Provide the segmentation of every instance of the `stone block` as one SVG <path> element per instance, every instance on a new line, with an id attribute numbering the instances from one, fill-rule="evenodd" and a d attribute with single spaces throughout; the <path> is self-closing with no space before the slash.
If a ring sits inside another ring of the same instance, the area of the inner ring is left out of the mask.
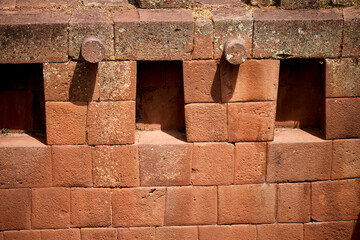
<path id="1" fill-rule="evenodd" d="M 301 224 L 267 224 L 265 225 L 257 225 L 257 239 L 260 240 L 273 240 L 271 239 L 286 240 L 290 239 L 297 240 L 302 240 L 303 238 L 303 225 Z"/>
<path id="2" fill-rule="evenodd" d="M 150 9 L 165 8 L 181 8 L 190 7 L 193 5 L 194 1 L 195 0 L 137 0 L 138 4 L 139 4 L 140 8 Z"/>
<path id="3" fill-rule="evenodd" d="M 316 9 L 320 7 L 320 0 L 281 0 L 281 7 L 287 9 L 304 9 L 311 8 Z"/>
<path id="4" fill-rule="evenodd" d="M 128 0 L 82 0 L 83 4 L 87 7 L 111 7 L 126 6 L 130 6 L 130 4 Z"/>
<path id="5" fill-rule="evenodd" d="M 337 140 L 333 141 L 333 150 L 332 169 L 331 179 L 354 178 L 360 178 L 360 139 L 347 139 L 345 140 Z"/>
<path id="6" fill-rule="evenodd" d="M 185 239 L 190 240 L 198 240 L 198 230 L 196 226 L 176 226 L 172 227 L 162 227 L 156 228 L 156 238 L 159 240 L 170 240 L 168 239 L 175 240 L 181 240 Z"/>
<path id="7" fill-rule="evenodd" d="M 81 234 L 82 240 L 100 240 L 98 239 L 105 240 L 112 240 L 117 239 L 117 229 L 113 228 L 82 228 L 81 230 Z"/>
<path id="8" fill-rule="evenodd" d="M 342 55 L 345 56 L 360 56 L 360 8 L 346 8 L 343 10 L 344 22 L 344 32 L 343 47 L 343 51 Z"/>
<path id="9" fill-rule="evenodd" d="M 4 232 L 4 237 L 2 238 L 0 233 L 0 240 L 41 240 L 41 234 L 39 230 L 23 230 L 19 231 L 8 231 Z"/>
<path id="10" fill-rule="evenodd" d="M 199 226 L 199 240 L 214 239 L 230 240 L 237 239 L 241 236 L 241 240 L 255 240 L 256 238 L 256 229 L 255 225 L 215 225 L 211 226 Z"/>
<path id="11" fill-rule="evenodd" d="M 1 1 L 0 5 L 0 9 L 3 10 L 11 10 L 15 8 L 15 6 L 16 0 L 4 0 L 2 1 Z"/>
<path id="12" fill-rule="evenodd" d="M 27 8 L 31 7 L 32 8 L 44 8 L 55 7 L 59 7 L 61 8 L 78 6 L 79 4 L 80 3 L 76 0 L 16 0 L 16 7 Z"/>
<path id="13" fill-rule="evenodd" d="M 80 240 L 81 238 L 80 233 L 80 229 L 58 229 L 56 230 L 42 230 L 41 233 L 41 239 L 61 240 L 67 239 L 68 240 Z"/>
<path id="14" fill-rule="evenodd" d="M 206 18 L 197 18 L 195 20 L 194 47 L 192 59 L 212 59 L 213 57 L 213 23 L 210 19 Z"/>
<path id="15" fill-rule="evenodd" d="M 356 229 L 356 222 L 348 221 L 340 221 L 336 222 L 320 222 L 304 223 L 304 239 L 309 240 L 317 240 L 338 239 L 356 239 L 360 237 L 358 232 Z"/>
<path id="16" fill-rule="evenodd" d="M 118 228 L 118 240 L 138 239 L 147 240 L 155 240 L 155 228 L 153 227 L 138 227 L 134 228 Z"/>

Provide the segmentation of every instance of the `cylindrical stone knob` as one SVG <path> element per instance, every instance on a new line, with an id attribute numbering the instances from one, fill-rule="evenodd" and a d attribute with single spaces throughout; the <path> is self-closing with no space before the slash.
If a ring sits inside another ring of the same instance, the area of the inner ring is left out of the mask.
<path id="1" fill-rule="evenodd" d="M 105 56 L 105 47 L 102 41 L 99 39 L 95 37 L 87 37 L 83 42 L 81 48 L 81 53 L 84 59 L 89 62 L 92 63 L 97 63 L 103 60 Z"/>
<path id="2" fill-rule="evenodd" d="M 228 40 L 225 45 L 225 49 L 224 51 L 226 60 L 230 63 L 234 65 L 239 65 L 246 61 L 247 55 L 247 51 L 243 41 L 241 39 L 237 39 L 233 38 Z"/>

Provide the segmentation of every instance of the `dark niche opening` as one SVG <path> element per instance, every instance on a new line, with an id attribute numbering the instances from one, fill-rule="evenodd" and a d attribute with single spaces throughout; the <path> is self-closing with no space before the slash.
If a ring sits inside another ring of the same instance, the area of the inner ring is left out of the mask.
<path id="1" fill-rule="evenodd" d="M 1 79 L 0 90 L 0 129 L 6 130 L 10 130 L 10 132 L 18 133 L 45 134 L 46 127 L 45 122 L 45 106 L 44 95 L 43 72 L 42 64 L 0 64 Z"/>
<path id="2" fill-rule="evenodd" d="M 136 111 L 136 126 L 138 130 L 172 130 L 183 131 L 185 128 L 183 80 L 183 76 L 182 61 L 139 61 L 137 64 L 137 88 Z"/>
<path id="3" fill-rule="evenodd" d="M 321 129 L 323 125 L 325 113 L 324 112 L 325 97 L 324 92 L 324 83 L 325 85 L 324 73 L 325 65 L 321 59 L 290 59 L 288 60 L 281 60 L 280 65 L 279 85 L 277 102 L 276 121 L 276 126 L 279 127 L 302 128 L 316 128 Z"/>

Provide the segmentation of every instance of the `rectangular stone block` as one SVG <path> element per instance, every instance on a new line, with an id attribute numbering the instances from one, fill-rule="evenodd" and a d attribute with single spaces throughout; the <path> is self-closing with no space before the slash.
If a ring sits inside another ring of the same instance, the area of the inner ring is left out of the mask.
<path id="1" fill-rule="evenodd" d="M 332 171 L 331 178 L 333 179 L 352 178 L 356 178 L 360 177 L 360 139 L 348 139 L 344 140 L 337 140 L 333 141 L 333 152 L 332 167 Z"/>
<path id="2" fill-rule="evenodd" d="M 128 6 L 130 5 L 128 0 L 82 0 L 83 4 L 87 7 L 111 7 L 124 6 Z"/>
<path id="3" fill-rule="evenodd" d="M 102 10 L 98 9 L 75 9 L 72 13 L 69 25 L 69 55 L 74 59 L 81 59 L 80 52 L 82 43 L 86 38 L 92 36 L 97 38 L 102 41 L 105 47 L 105 59 L 110 60 L 114 60 L 114 37 L 113 22 L 110 20 L 108 18 Z"/>
<path id="4" fill-rule="evenodd" d="M 330 178 L 332 153 L 332 142 L 330 141 L 323 140 L 300 129 L 290 129 L 288 130 L 279 130 L 276 134 L 273 142 L 268 143 L 267 177 L 267 181 L 272 182 L 289 182 L 306 181 L 325 180 Z"/>
<path id="5" fill-rule="evenodd" d="M 138 147 L 131 145 L 124 145 L 120 146 L 95 146 L 92 151 L 93 167 L 93 176 L 94 186 L 99 187 L 124 187 L 139 186 L 139 168 Z"/>
<path id="6" fill-rule="evenodd" d="M 344 22 L 344 29 L 343 50 L 343 56 L 359 56 L 360 54 L 360 8 L 346 8 L 343 10 Z"/>
<path id="7" fill-rule="evenodd" d="M 180 240 L 184 239 L 191 240 L 198 240 L 198 230 L 196 226 L 176 226 L 172 227 L 162 227 L 156 228 L 156 238 L 159 240 L 166 240 L 170 239 L 175 240 Z"/>
<path id="8" fill-rule="evenodd" d="M 115 25 L 115 55 L 116 59 L 142 60 L 190 60 L 193 47 L 194 23 L 193 17 L 190 10 L 182 9 L 164 10 L 129 10 L 117 11 L 113 14 Z"/>
<path id="9" fill-rule="evenodd" d="M 192 144 L 182 143 L 184 144 L 177 144 L 165 143 L 163 144 L 139 144 L 140 177 L 141 181 L 141 186 L 160 186 L 183 185 L 190 185 L 190 180 L 191 164 L 193 148 Z"/>
<path id="10" fill-rule="evenodd" d="M 4 236 L 3 238 L 1 233 L 0 235 L 0 240 L 37 240 L 41 240 L 41 232 L 38 230 L 23 230 L 19 231 L 8 231 L 4 232 Z"/>
<path id="11" fill-rule="evenodd" d="M 338 239 L 357 239 L 359 236 L 358 230 L 356 230 L 357 222 L 347 221 L 340 221 L 336 222 L 320 222 L 304 223 L 304 239 L 309 240 L 317 240 Z"/>
<path id="12" fill-rule="evenodd" d="M 31 189 L 0 189 L 0 230 L 26 229 L 30 229 L 31 225 Z"/>
<path id="13" fill-rule="evenodd" d="M 76 0 L 16 0 L 16 6 L 19 7 L 31 7 L 35 8 L 54 7 L 72 7 L 80 5 L 78 4 L 80 3 Z"/>
<path id="14" fill-rule="evenodd" d="M 199 226 L 199 240 L 214 239 L 230 240 L 237 239 L 241 236 L 241 240 L 255 240 L 256 238 L 256 226 L 254 225 L 232 225 L 224 226 L 218 225 L 214 225 L 212 226 Z"/>
<path id="15" fill-rule="evenodd" d="M 342 59 L 326 59 L 326 97 L 330 98 L 333 97 L 360 97 L 360 64 L 357 60 L 348 58 L 344 58 Z"/>
<path id="16" fill-rule="evenodd" d="M 303 238 L 303 225 L 301 224 L 267 224 L 265 225 L 258 225 L 256 226 L 257 234 L 257 239 L 262 240 L 270 240 L 274 239 L 281 240 L 286 240 L 291 239 L 302 240 Z"/>
<path id="17" fill-rule="evenodd" d="M 303 58 L 313 58 L 336 57 L 340 55 L 340 48 L 343 22 L 341 14 L 336 9 L 325 9 L 317 10 L 313 9 L 307 10 L 296 10 L 292 11 L 272 9 L 262 9 L 254 11 L 255 22 L 254 25 L 254 58 L 265 58 L 269 57 L 278 58 L 286 58 L 290 57 Z"/>
<path id="18" fill-rule="evenodd" d="M 246 143 L 235 143 L 235 169 L 234 184 L 246 184 L 265 183 L 266 161 L 267 148 L 266 143 L 256 142 L 250 142 Z"/>
<path id="19" fill-rule="evenodd" d="M 212 141 L 227 141 L 227 107 L 225 104 L 209 103 L 202 103 L 194 104 L 189 104 L 185 106 L 185 113 L 186 131 L 187 141 L 191 142 Z"/>
<path id="20" fill-rule="evenodd" d="M 274 136 L 275 118 L 276 102 L 246 102 L 242 103 L 228 103 L 228 110 L 227 114 L 228 118 L 228 128 L 229 140 L 230 142 L 245 141 L 267 141 L 272 140 Z"/>
<path id="21" fill-rule="evenodd" d="M 71 188 L 71 227 L 107 227 L 111 225 L 112 212 L 111 211 L 111 190 L 106 188 Z"/>
<path id="22" fill-rule="evenodd" d="M 15 6 L 16 0 L 2 0 L 0 3 L 0 9 L 5 10 L 10 10 L 15 8 Z"/>
<path id="23" fill-rule="evenodd" d="M 191 179 L 192 185 L 229 185 L 233 183 L 234 175 L 234 145 L 227 143 L 194 143 L 192 159 L 191 173 L 192 173 Z"/>
<path id="24" fill-rule="evenodd" d="M 67 30 L 68 24 L 68 14 L 64 12 L 43 12 L 35 11 L 27 12 L 17 11 L 15 12 L 6 12 L 0 13 L 0 41 L 2 45 L 0 52 L 0 63 L 31 63 L 54 62 L 65 62 L 68 58 L 68 49 L 67 42 L 68 34 Z"/>
<path id="25" fill-rule="evenodd" d="M 117 227 L 151 226 L 162 226 L 164 222 L 165 204 L 165 200 L 166 188 L 124 188 L 122 189 L 114 189 L 112 192 L 112 207 L 113 225 Z M 126 236 L 133 236 L 130 233 Z"/>
<path id="26" fill-rule="evenodd" d="M 360 98 L 330 98 L 325 101 L 326 107 L 326 120 L 325 127 L 326 139 L 351 138 L 360 138 Z"/>
<path id="27" fill-rule="evenodd" d="M 117 229 L 113 228 L 82 228 L 81 230 L 81 234 L 82 240 L 99 240 L 97 239 L 108 240 L 117 239 Z"/>
<path id="28" fill-rule="evenodd" d="M 65 239 L 70 240 L 81 240 L 80 229 L 58 229 L 56 230 L 42 230 L 41 233 L 41 239 L 61 240 Z"/>
<path id="29" fill-rule="evenodd" d="M 272 184 L 257 185 L 244 185 L 218 186 L 219 202 L 218 224 L 226 224 L 249 223 L 270 223 L 275 221 L 276 203 L 276 185 Z"/>
<path id="30" fill-rule="evenodd" d="M 159 0 L 155 1 L 151 0 L 139 0 L 137 1 L 139 4 L 141 9 L 142 8 L 148 9 L 165 8 L 183 8 L 192 6 L 194 2 L 194 0 Z"/>
<path id="31" fill-rule="evenodd" d="M 116 102 L 91 102 L 89 106 L 87 124 L 88 142 L 90 145 L 105 144 L 129 144 L 134 143 L 135 139 L 135 101 L 118 101 Z"/>
<path id="32" fill-rule="evenodd" d="M 85 62 L 78 62 L 70 61 L 72 62 L 58 63 L 44 63 L 43 66 L 44 88 L 45 101 L 66 101 L 85 102 L 99 99 L 99 93 L 97 77 L 98 68 L 97 65 Z"/>
<path id="33" fill-rule="evenodd" d="M 277 207 L 277 222 L 309 222 L 311 213 L 311 187 L 310 183 L 287 183 L 283 184 L 278 184 Z"/>
<path id="34" fill-rule="evenodd" d="M 197 61 L 183 61 L 183 73 L 184 89 L 184 93 L 185 103 L 193 103 L 216 102 L 221 102 L 220 76 L 220 70 L 219 65 L 216 61 L 212 60 L 201 60 Z"/>
<path id="35" fill-rule="evenodd" d="M 221 91 L 222 102 L 258 101 L 272 101 L 276 100 L 277 96 L 279 78 L 280 60 L 248 60 L 240 65 L 233 65 L 223 60 L 220 65 Z"/>
<path id="36" fill-rule="evenodd" d="M 83 102 L 46 102 L 45 106 L 46 110 L 46 128 L 47 144 L 84 144 L 86 140 L 86 132 L 87 110 L 87 104 Z"/>
<path id="37" fill-rule="evenodd" d="M 206 18 L 196 18 L 195 21 L 194 45 L 194 49 L 192 58 L 195 59 L 212 59 L 213 55 L 213 23 L 210 19 Z"/>
<path id="38" fill-rule="evenodd" d="M 312 219 L 319 221 L 328 221 L 351 220 L 357 220 L 360 208 L 360 179 L 351 179 L 349 180 L 328 181 L 318 182 L 312 183 Z"/>
<path id="39" fill-rule="evenodd" d="M 22 143 L 17 141 L 21 139 L 14 139 L 13 145 L 11 142 L 0 141 L 0 188 L 11 188 L 34 187 L 44 187 L 52 185 L 51 148 L 39 142 L 31 142 L 28 140 Z M 7 138 L 8 136 L 3 136 Z"/>
<path id="40" fill-rule="evenodd" d="M 155 240 L 155 228 L 153 227 L 137 227 L 133 228 L 118 228 L 118 240 L 138 239 L 147 240 Z"/>
<path id="41" fill-rule="evenodd" d="M 199 187 L 188 186 L 184 187 L 171 187 L 167 188 L 166 202 L 165 219 L 165 225 L 193 225 L 212 224 L 216 224 L 217 220 L 217 188 L 213 186 L 209 187 Z"/>
<path id="42" fill-rule="evenodd" d="M 231 38 L 235 38 L 243 40 L 247 51 L 247 57 L 251 57 L 252 51 L 253 20 L 252 15 L 248 12 L 246 8 L 220 8 L 222 9 L 217 9 L 212 12 L 213 16 L 214 28 L 214 58 L 219 59 L 224 57 L 224 53 L 223 53 L 226 42 Z"/>

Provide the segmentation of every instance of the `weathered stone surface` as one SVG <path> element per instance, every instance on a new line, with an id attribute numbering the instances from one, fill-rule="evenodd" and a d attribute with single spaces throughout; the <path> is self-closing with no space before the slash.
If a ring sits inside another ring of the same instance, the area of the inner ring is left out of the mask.
<path id="1" fill-rule="evenodd" d="M 340 47 L 343 23 L 341 14 L 336 9 L 326 10 L 296 10 L 292 11 L 271 9 L 254 10 L 254 16 L 255 20 L 254 27 L 254 57 L 259 58 L 265 58 L 269 57 L 280 58 L 294 57 L 299 58 L 314 58 L 335 57 L 340 55 Z"/>
<path id="2" fill-rule="evenodd" d="M 253 6 L 263 7 L 267 7 L 273 5 L 277 4 L 276 3 L 276 0 L 250 0 L 250 4 Z M 241 0 L 244 2 L 249 1 L 247 0 Z M 302 0 L 298 0 L 300 1 Z"/>
<path id="3" fill-rule="evenodd" d="M 135 61 L 107 61 L 99 63 L 98 78 L 99 86 L 99 90 L 100 100 L 104 101 L 113 100 L 136 100 L 136 89 L 137 65 Z"/>
<path id="4" fill-rule="evenodd" d="M 245 6 L 247 5 L 243 5 L 240 1 L 236 0 L 195 0 L 195 2 L 200 4 L 206 7 L 217 8 L 236 7 Z"/>
<path id="5" fill-rule="evenodd" d="M 16 0 L 2 0 L 0 3 L 0 9 L 4 10 L 8 10 L 13 9 L 15 8 L 15 4 Z"/>
<path id="6" fill-rule="evenodd" d="M 211 59 L 213 56 L 213 23 L 210 19 L 206 18 L 196 18 L 195 21 L 194 45 L 193 55 L 193 59 Z"/>
<path id="7" fill-rule="evenodd" d="M 137 0 L 140 6 L 140 8 L 152 9 L 161 8 L 183 8 L 192 6 L 194 2 L 194 0 Z"/>
<path id="8" fill-rule="evenodd" d="M 81 239 L 80 234 L 80 229 L 58 229 L 56 230 L 42 230 L 41 233 L 41 239 L 64 240 L 62 239 L 73 240 L 79 240 Z"/>
<path id="9" fill-rule="evenodd" d="M 1 44 L 0 53 L 0 63 L 31 63 L 54 62 L 63 62 L 67 61 L 68 55 L 67 39 L 68 37 L 67 29 L 68 25 L 68 14 L 64 12 L 42 12 L 38 11 L 26 12 L 18 11 L 16 12 L 6 12 L 0 13 L 0 40 Z"/>
<path id="10" fill-rule="evenodd" d="M 344 140 L 337 140 L 333 141 L 333 150 L 332 169 L 332 173 L 331 178 L 333 179 L 352 178 L 356 178 L 360 177 L 360 139 L 348 139 Z"/>
<path id="11" fill-rule="evenodd" d="M 241 240 L 255 240 L 256 238 L 256 226 L 254 225 L 222 225 L 224 226 L 218 225 L 213 225 L 211 226 L 199 226 L 199 240 L 215 239 L 230 240 L 238 239 L 241 235 Z"/>
<path id="12" fill-rule="evenodd" d="M 342 6 L 350 6 L 357 5 L 357 6 L 359 5 L 359 1 L 357 0 L 328 0 L 331 4 L 337 6 L 335 5 Z M 320 0 L 322 1 L 324 0 Z"/>
<path id="13" fill-rule="evenodd" d="M 280 60 L 248 60 L 239 66 L 235 66 L 225 61 L 221 61 L 220 66 L 221 91 L 222 102 L 258 101 L 263 101 L 276 100 L 277 96 L 279 76 Z"/>
<path id="14" fill-rule="evenodd" d="M 73 59 L 77 59 L 81 58 L 81 48 L 83 41 L 87 38 L 92 36 L 97 38 L 101 40 L 105 46 L 105 58 L 108 60 L 114 59 L 114 37 L 113 24 L 111 20 L 109 20 L 103 11 L 98 9 L 75 9 L 72 14 L 70 21 L 69 38 L 69 54 Z"/>
<path id="15" fill-rule="evenodd" d="M 360 98 L 330 98 L 326 100 L 326 135 L 326 139 L 349 138 L 353 138 L 360 137 Z"/>
<path id="16" fill-rule="evenodd" d="M 28 7 L 35 8 L 54 7 L 72 7 L 80 5 L 78 0 L 16 0 L 16 7 Z"/>
<path id="17" fill-rule="evenodd" d="M 128 0 L 82 0 L 83 4 L 87 7 L 108 7 L 125 6 L 130 5 Z"/>
<path id="18" fill-rule="evenodd" d="M 276 102 L 245 102 L 243 103 L 229 103 L 227 115 L 228 115 L 228 128 L 229 140 L 230 142 L 245 141 L 267 141 L 272 140 L 274 136 L 275 118 Z"/>
<path id="19" fill-rule="evenodd" d="M 99 94 L 98 85 L 96 75 L 98 71 L 98 65 L 84 62 L 78 62 L 70 61 L 72 62 L 58 63 L 43 63 L 44 88 L 45 100 L 48 101 L 73 101 L 85 102 L 93 100 L 98 100 Z"/>
<path id="20" fill-rule="evenodd" d="M 346 239 L 358 239 L 360 236 L 356 227 L 357 222 L 347 221 L 340 221 L 336 222 L 320 222 L 304 223 L 304 239 L 309 240 L 318 240 L 339 239 L 339 240 Z"/>
<path id="21" fill-rule="evenodd" d="M 360 97 L 360 64 L 358 60 L 347 58 L 348 59 L 326 59 L 326 97 Z"/>
<path id="22" fill-rule="evenodd" d="M 332 153 L 332 142 L 324 140 L 298 129 L 290 129 L 288 130 L 280 130 L 275 132 L 274 141 L 268 144 L 267 180 L 269 182 L 291 182 L 304 181 L 325 180 L 330 178 Z"/>
<path id="23" fill-rule="evenodd" d="M 93 166 L 93 172 L 94 186 L 101 187 L 122 187 L 139 186 L 139 169 L 138 150 L 137 146 L 129 145 L 131 146 L 123 145 L 121 146 L 95 146 L 92 152 Z"/>
<path id="24" fill-rule="evenodd" d="M 214 59 L 224 58 L 224 54 L 225 44 L 230 38 L 235 38 L 243 40 L 248 54 L 247 57 L 251 56 L 252 49 L 251 48 L 252 43 L 253 23 L 253 19 L 251 15 L 246 8 L 231 8 L 227 9 L 226 8 L 222 9 L 218 9 L 213 11 L 214 30 Z"/>
<path id="25" fill-rule="evenodd" d="M 348 8 L 343 10 L 344 20 L 344 36 L 343 45 L 344 43 L 343 50 L 343 56 L 360 56 L 360 8 Z"/>
<path id="26" fill-rule="evenodd" d="M 168 239 L 177 240 L 181 240 L 185 239 L 190 240 L 198 240 L 198 230 L 196 226 L 176 226 L 172 227 L 162 227 L 156 228 L 156 238 L 159 240 L 170 240 Z"/>
<path id="27" fill-rule="evenodd" d="M 320 6 L 320 0 L 281 0 L 281 7 L 285 8 L 286 9 L 298 9 L 315 8 L 319 8 Z"/>
<path id="28" fill-rule="evenodd" d="M 113 228 L 82 228 L 81 230 L 81 234 L 82 240 L 100 240 L 98 239 L 105 240 L 112 240 L 117 239 L 117 229 Z"/>
<path id="29" fill-rule="evenodd" d="M 153 227 L 135 227 L 133 228 L 118 228 L 118 240 L 141 239 L 144 240 L 155 240 L 155 228 Z"/>
<path id="30" fill-rule="evenodd" d="M 286 240 L 290 239 L 295 240 L 302 240 L 303 238 L 303 225 L 301 224 L 268 224 L 264 225 L 258 225 L 256 226 L 257 234 L 257 239 L 262 240 L 271 240 L 275 239 L 280 240 Z"/>
<path id="31" fill-rule="evenodd" d="M 81 45 L 81 54 L 85 61 L 92 63 L 97 63 L 103 60 L 105 56 L 105 48 L 104 43 L 99 39 L 95 37 L 91 36 L 86 38 L 85 38 Z"/>
<path id="32" fill-rule="evenodd" d="M 0 240 L 9 240 L 7 239 L 16 240 L 41 240 L 41 232 L 38 230 L 23 230 L 19 231 L 8 231 L 4 232 L 4 239 L 0 233 Z"/>
<path id="33" fill-rule="evenodd" d="M 116 59 L 145 60 L 190 60 L 193 47 L 194 21 L 190 10 L 182 9 L 174 10 L 131 10 L 117 11 L 113 14 L 115 25 L 115 53 Z"/>
<path id="34" fill-rule="evenodd" d="M 245 62 L 248 54 L 246 49 L 244 40 L 235 38 L 231 38 L 226 41 L 226 42 L 224 46 L 224 52 L 225 58 L 230 64 L 235 65 L 239 65 Z"/>

